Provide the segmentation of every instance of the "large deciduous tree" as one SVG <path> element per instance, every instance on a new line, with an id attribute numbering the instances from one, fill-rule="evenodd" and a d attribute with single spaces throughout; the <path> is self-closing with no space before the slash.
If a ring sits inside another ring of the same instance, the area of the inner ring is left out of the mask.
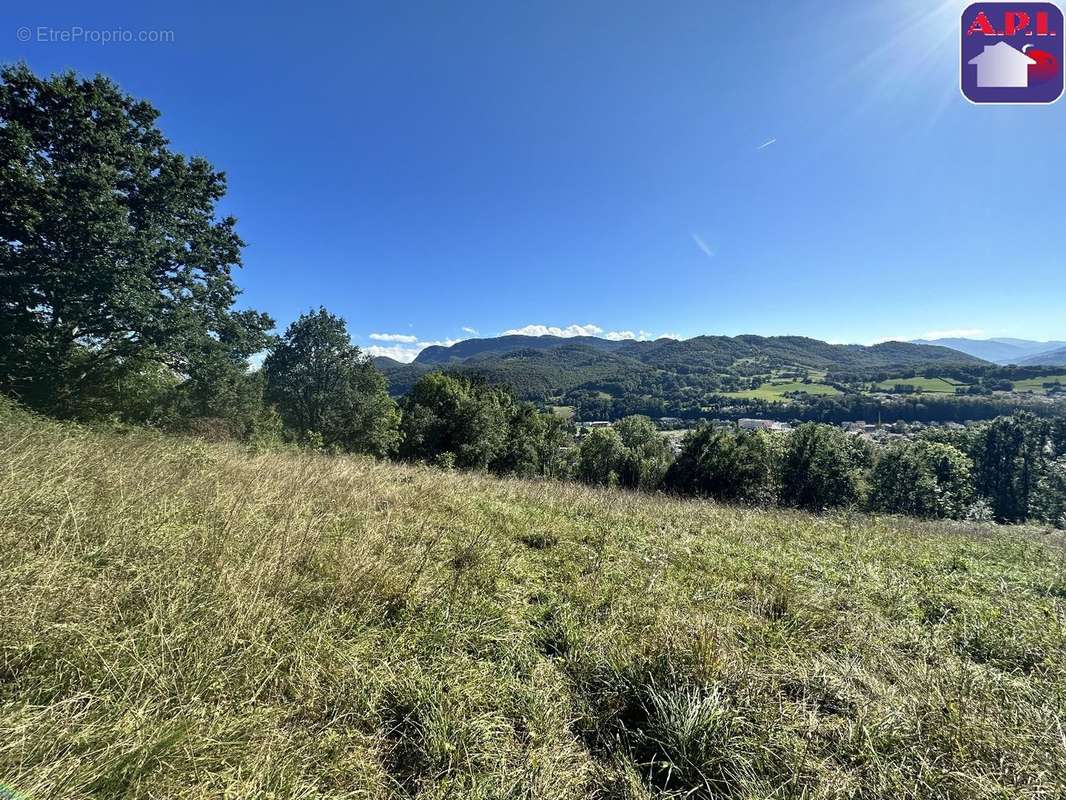
<path id="1" fill-rule="evenodd" d="M 286 426 L 301 436 L 308 433 L 320 436 L 324 444 L 343 450 L 383 456 L 395 449 L 398 438 L 398 412 L 395 402 L 389 397 L 384 377 L 351 341 L 344 320 L 322 308 L 302 315 L 289 326 L 264 363 L 266 399 L 276 406 Z"/>
<path id="2" fill-rule="evenodd" d="M 223 364 L 231 375 L 245 371 L 247 357 L 265 346 L 272 321 L 264 313 L 231 311 L 238 293 L 230 272 L 240 264 L 241 243 L 232 217 L 218 217 L 215 206 L 227 189 L 224 176 L 203 159 L 174 153 L 156 124 L 159 114 L 149 103 L 132 98 L 104 76 L 81 80 L 73 72 L 40 79 L 22 64 L 0 70 L 0 298 L 0 388 L 34 407 L 61 415 L 75 415 L 87 397 L 110 390 L 127 370 L 143 370 L 146 362 L 160 364 L 181 378 L 208 380 Z"/>

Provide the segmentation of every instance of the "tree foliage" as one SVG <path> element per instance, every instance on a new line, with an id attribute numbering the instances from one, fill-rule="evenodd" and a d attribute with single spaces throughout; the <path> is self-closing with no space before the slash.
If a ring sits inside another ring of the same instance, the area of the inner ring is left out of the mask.
<path id="1" fill-rule="evenodd" d="M 687 435 L 683 441 L 681 451 L 666 476 L 666 483 L 669 488 L 680 493 L 708 497 L 728 502 L 759 503 L 771 502 L 776 496 L 776 464 L 774 443 L 767 433 L 704 425 Z"/>
<path id="2" fill-rule="evenodd" d="M 975 439 L 972 455 L 975 463 L 974 475 L 976 491 L 990 502 L 994 518 L 1001 522 L 1016 522 L 1028 519 L 1030 500 L 1046 460 L 1047 435 L 1048 431 L 1046 423 L 1030 414 L 1023 413 L 998 418 L 987 425 Z"/>
<path id="3" fill-rule="evenodd" d="M 782 499 L 785 504 L 812 510 L 856 505 L 862 501 L 865 493 L 864 471 L 869 462 L 869 451 L 861 442 L 836 428 L 806 422 L 789 436 L 784 449 L 781 471 Z"/>
<path id="4" fill-rule="evenodd" d="M 230 272 L 240 264 L 241 243 L 232 217 L 218 218 L 215 206 L 225 193 L 225 177 L 202 158 L 189 158 L 171 151 L 156 123 L 159 114 L 149 103 L 131 98 L 105 77 L 81 80 L 71 72 L 43 80 L 21 65 L 0 70 L 0 251 L 0 388 L 35 408 L 62 416 L 75 416 L 112 395 L 117 380 L 144 370 L 147 361 L 163 365 L 181 379 L 208 382 L 225 366 L 229 375 L 245 371 L 247 357 L 265 346 L 272 321 L 265 313 L 232 311 L 238 292 Z"/>
<path id="5" fill-rule="evenodd" d="M 660 485 L 673 458 L 669 446 L 649 418 L 641 416 L 631 416 L 621 420 L 614 427 L 594 428 L 588 433 L 580 445 L 577 471 L 580 479 L 589 483 L 604 485 L 617 485 L 633 489 L 656 490 Z"/>
<path id="6" fill-rule="evenodd" d="M 303 314 L 289 326 L 283 337 L 264 362 L 267 401 L 275 404 L 286 426 L 300 434 L 315 434 L 324 445 L 347 451 L 383 456 L 395 449 L 398 438 L 398 414 L 395 402 L 388 395 L 384 378 L 351 342 L 344 320 L 321 308 L 317 311 Z"/>
<path id="7" fill-rule="evenodd" d="M 505 387 L 490 385 L 475 377 L 434 372 L 421 377 L 403 400 L 401 457 L 462 468 L 488 470 L 503 475 L 562 477 L 565 470 L 560 452 L 564 439 L 562 422 L 526 403 L 518 402 Z"/>
<path id="8" fill-rule="evenodd" d="M 1062 457 L 1051 463 L 1037 485 L 1033 503 L 1033 511 L 1035 517 L 1059 528 L 1066 528 L 1066 457 Z"/>
<path id="9" fill-rule="evenodd" d="M 968 509 L 972 499 L 971 483 L 972 461 L 962 452 L 951 445 L 926 441 L 904 442 L 887 447 L 877 456 L 870 478 L 870 507 L 875 510 L 921 517 L 962 517 Z"/>

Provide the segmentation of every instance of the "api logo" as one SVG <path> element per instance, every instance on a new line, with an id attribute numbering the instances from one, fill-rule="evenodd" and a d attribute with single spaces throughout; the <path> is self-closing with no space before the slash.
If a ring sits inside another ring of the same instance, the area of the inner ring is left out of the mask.
<path id="1" fill-rule="evenodd" d="M 1052 3 L 979 2 L 971 5 L 963 12 L 961 23 L 961 89 L 965 97 L 974 103 L 1019 104 L 1045 104 L 1054 102 L 1062 95 L 1064 86 L 1063 55 L 1064 28 L 1062 11 Z"/>

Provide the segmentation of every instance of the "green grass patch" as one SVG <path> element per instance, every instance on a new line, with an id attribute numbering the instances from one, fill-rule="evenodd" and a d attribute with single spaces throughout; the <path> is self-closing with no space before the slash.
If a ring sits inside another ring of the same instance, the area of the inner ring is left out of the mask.
<path id="1" fill-rule="evenodd" d="M 839 390 L 831 386 L 819 383 L 805 383 L 798 381 L 763 382 L 757 389 L 726 393 L 724 396 L 742 399 L 753 399 L 774 402 L 782 402 L 788 399 L 786 395 L 796 392 L 804 392 L 816 396 L 830 396 L 840 394 Z"/>
<path id="2" fill-rule="evenodd" d="M 91 798 L 326 798 L 563 798 L 1049 798 L 1061 795 L 1066 766 L 1061 724 L 1066 708 L 1066 544 L 1061 534 L 960 523 L 754 510 L 546 482 L 525 482 L 306 453 L 248 453 L 240 448 L 139 433 L 114 435 L 2 413 L 0 409 L 0 781 L 19 797 L 67 800 Z"/>
<path id="3" fill-rule="evenodd" d="M 927 393 L 956 394 L 956 387 L 966 385 L 952 379 L 915 377 L 909 378 L 890 379 L 874 384 L 874 389 L 882 391 L 891 391 L 897 386 L 906 386 Z"/>
<path id="4" fill-rule="evenodd" d="M 1016 381 L 1012 384 L 1015 392 L 1030 392 L 1038 394 L 1046 394 L 1047 390 L 1045 384 L 1052 383 L 1056 383 L 1066 386 L 1066 374 L 1055 375 Z"/>

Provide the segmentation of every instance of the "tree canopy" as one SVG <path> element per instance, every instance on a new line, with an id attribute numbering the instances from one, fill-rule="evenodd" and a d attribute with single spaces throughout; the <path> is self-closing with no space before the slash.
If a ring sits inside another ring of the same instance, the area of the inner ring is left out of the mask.
<path id="1" fill-rule="evenodd" d="M 224 176 L 203 159 L 174 153 L 156 124 L 159 114 L 149 103 L 129 97 L 107 78 L 79 79 L 73 72 L 40 79 L 22 64 L 0 70 L 0 272 L 0 388 L 33 407 L 63 416 L 77 415 L 81 406 L 125 375 L 143 369 L 145 362 L 160 363 L 177 375 L 206 381 L 223 365 L 243 372 L 248 355 L 264 348 L 272 321 L 265 313 L 232 310 L 238 293 L 230 273 L 240 262 L 241 242 L 232 217 L 218 217 L 215 206 L 227 189 Z"/>
<path id="2" fill-rule="evenodd" d="M 322 308 L 302 315 L 289 326 L 264 363 L 267 401 L 275 404 L 285 425 L 298 434 L 312 434 L 320 437 L 323 444 L 347 451 L 383 456 L 393 451 L 398 442 L 398 411 L 395 403 L 388 395 L 384 378 L 351 342 L 344 320 Z"/>

